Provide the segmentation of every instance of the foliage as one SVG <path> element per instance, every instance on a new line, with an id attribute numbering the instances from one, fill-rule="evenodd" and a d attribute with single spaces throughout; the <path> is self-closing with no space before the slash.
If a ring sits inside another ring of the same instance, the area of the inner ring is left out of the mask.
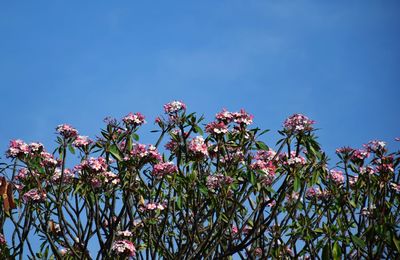
<path id="1" fill-rule="evenodd" d="M 1 197 L 0 226 L 4 235 L 4 225 L 13 225 L 13 231 L 0 237 L 1 253 L 4 258 L 15 258 L 19 256 L 42 259 L 109 259 L 113 258 L 220 259 L 236 256 L 244 259 L 267 258 L 340 259 L 343 255 L 347 258 L 400 258 L 399 215 L 400 186 L 399 181 L 399 152 L 389 153 L 383 141 L 371 141 L 363 149 L 341 148 L 336 151 L 340 161 L 333 169 L 328 170 L 327 157 L 316 140 L 314 122 L 301 114 L 295 114 L 286 120 L 275 152 L 260 139 L 267 132 L 250 126 L 254 118 L 243 110 L 234 113 L 224 110 L 216 115 L 216 120 L 202 127 L 203 118 L 194 113 L 188 114 L 184 103 L 176 101 L 164 105 L 165 116 L 156 119 L 160 136 L 154 146 L 140 144 L 137 131 L 146 121 L 141 113 L 129 114 L 120 121 L 107 119 L 105 128 L 101 132 L 102 137 L 94 141 L 79 135 L 77 130 L 68 125 L 57 126 L 57 149 L 50 155 L 40 143 L 27 144 L 20 140 L 12 140 L 7 155 L 11 160 L 1 165 L 2 178 L 0 188 Z M 72 168 L 67 167 L 69 157 L 77 157 L 80 162 Z M 166 138 L 166 153 L 160 154 L 158 150 Z M 89 245 L 94 243 L 100 248 L 94 252 Z M 35 249 L 33 241 L 39 240 L 42 244 Z"/>

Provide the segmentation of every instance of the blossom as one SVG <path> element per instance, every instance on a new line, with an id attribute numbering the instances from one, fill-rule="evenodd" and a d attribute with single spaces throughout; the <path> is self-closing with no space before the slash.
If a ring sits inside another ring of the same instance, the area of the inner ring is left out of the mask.
<path id="1" fill-rule="evenodd" d="M 233 113 L 234 121 L 235 123 L 243 125 L 250 125 L 253 121 L 254 116 L 249 114 L 243 109 L 241 109 L 240 112 L 237 112 Z"/>
<path id="2" fill-rule="evenodd" d="M 70 125 L 66 124 L 62 124 L 57 126 L 56 130 L 59 134 L 65 138 L 69 138 L 76 137 L 78 135 L 78 131 Z"/>
<path id="3" fill-rule="evenodd" d="M 250 168 L 254 170 L 258 170 L 261 171 L 267 175 L 275 176 L 275 171 L 276 167 L 273 165 L 271 161 L 267 162 L 266 162 L 262 160 L 257 160 L 251 164 L 250 167 Z"/>
<path id="4" fill-rule="evenodd" d="M 72 144 L 76 147 L 79 148 L 87 146 L 92 143 L 92 139 L 91 141 L 88 136 L 81 136 L 79 135 L 73 142 Z"/>
<path id="5" fill-rule="evenodd" d="M 206 131 L 207 132 L 211 134 L 224 134 L 228 132 L 228 127 L 224 124 L 226 123 L 220 122 L 212 122 L 208 124 L 207 124 L 205 129 Z"/>
<path id="6" fill-rule="evenodd" d="M 370 141 L 366 144 L 362 145 L 366 148 L 368 152 L 375 152 L 373 153 L 380 152 L 384 152 L 385 150 L 386 143 L 382 141 L 376 140 L 371 140 L 373 141 Z"/>
<path id="7" fill-rule="evenodd" d="M 159 163 L 153 166 L 153 169 L 152 174 L 157 178 L 162 178 L 163 176 L 172 174 L 178 171 L 178 170 L 177 166 L 172 163 L 174 162 L 161 162 L 163 163 Z"/>
<path id="8" fill-rule="evenodd" d="M 23 198 L 24 202 L 30 202 L 28 201 L 36 202 L 40 202 L 46 199 L 47 197 L 46 193 L 44 191 L 40 192 L 39 190 L 35 188 L 36 189 L 32 189 L 25 193 L 24 192 Z"/>
<path id="9" fill-rule="evenodd" d="M 197 155 L 206 156 L 208 156 L 208 147 L 204 140 L 205 139 L 201 136 L 197 136 L 190 141 L 189 148 L 190 151 Z"/>
<path id="10" fill-rule="evenodd" d="M 283 153 L 279 154 L 279 158 L 283 161 L 283 164 L 288 165 L 305 165 L 306 163 L 306 159 L 300 155 L 296 156 L 296 152 L 294 151 L 293 150 L 290 154 L 290 158 L 287 154 L 288 153 Z"/>
<path id="11" fill-rule="evenodd" d="M 40 153 L 40 155 L 42 159 L 42 163 L 40 163 L 44 166 L 50 167 L 54 167 L 58 165 L 58 161 L 56 160 L 52 154 L 43 151 L 43 152 Z"/>
<path id="12" fill-rule="evenodd" d="M 322 193 L 320 189 L 318 188 L 311 187 L 307 189 L 306 194 L 306 198 L 311 200 L 312 199 L 320 197 L 320 196 Z"/>
<path id="13" fill-rule="evenodd" d="M 271 161 L 275 158 L 276 154 L 276 153 L 273 149 L 269 148 L 269 150 L 261 150 L 257 151 L 257 152 L 254 158 L 256 160 Z"/>
<path id="14" fill-rule="evenodd" d="M 224 185 L 228 185 L 232 183 L 233 182 L 233 178 L 229 176 L 225 176 L 222 174 L 215 174 L 217 175 L 213 175 L 207 176 L 206 185 L 209 190 L 214 191 L 218 188 L 220 188 Z"/>
<path id="15" fill-rule="evenodd" d="M 363 160 L 369 157 L 369 152 L 367 150 L 357 149 L 358 150 L 354 150 L 351 156 L 351 159 L 354 160 Z"/>
<path id="16" fill-rule="evenodd" d="M 330 172 L 328 176 L 328 179 L 332 180 L 334 182 L 339 185 L 344 183 L 344 176 L 342 171 L 333 169 L 331 170 L 330 171 Z"/>
<path id="17" fill-rule="evenodd" d="M 116 185 L 120 182 L 120 178 L 119 180 L 118 175 L 110 171 L 105 171 L 107 172 L 103 172 L 102 175 L 104 178 L 104 182 L 108 184 L 109 183 L 114 184 L 112 185 Z"/>
<path id="18" fill-rule="evenodd" d="M 6 241 L 4 235 L 0 233 L 0 245 L 5 245 L 6 243 Z"/>
<path id="19" fill-rule="evenodd" d="M 97 173 L 103 172 L 107 170 L 107 166 L 106 161 L 103 157 L 100 157 L 96 158 L 92 157 L 90 158 L 82 161 L 80 165 L 80 168 L 86 169 L 90 171 L 99 172 Z"/>
<path id="20" fill-rule="evenodd" d="M 29 148 L 31 153 L 35 153 L 40 152 L 44 150 L 44 148 L 43 144 L 37 142 L 33 142 L 29 144 Z"/>
<path id="21" fill-rule="evenodd" d="M 312 125 L 316 122 L 312 120 L 311 120 L 307 117 L 305 115 L 299 114 L 293 114 L 285 120 L 284 125 L 285 130 L 295 133 L 297 133 L 307 131 L 312 131 L 313 129 Z"/>
<path id="22" fill-rule="evenodd" d="M 7 156 L 13 158 L 19 157 L 19 156 L 28 154 L 30 150 L 28 145 L 26 143 L 19 139 L 15 139 L 17 140 L 11 140 L 9 146 L 7 153 Z"/>
<path id="23" fill-rule="evenodd" d="M 76 175 L 69 169 L 64 169 L 64 172 L 62 182 L 65 183 L 70 183 L 74 177 Z M 59 182 L 61 178 L 61 170 L 60 168 L 56 168 L 54 173 L 51 179 L 53 183 L 54 182 Z"/>
<path id="24" fill-rule="evenodd" d="M 234 120 L 234 116 L 232 112 L 230 112 L 225 109 L 224 108 L 221 112 L 217 113 L 215 117 L 218 121 L 223 122 L 227 124 L 233 121 Z"/>
<path id="25" fill-rule="evenodd" d="M 360 167 L 359 169 L 359 173 L 363 175 L 366 174 L 371 175 L 375 173 L 376 171 L 373 167 L 369 166 L 365 166 L 367 167 Z"/>
<path id="26" fill-rule="evenodd" d="M 173 101 L 164 105 L 164 109 L 165 113 L 169 114 L 176 113 L 182 110 L 186 110 L 186 106 L 183 102 L 174 100 L 176 101 Z"/>
<path id="27" fill-rule="evenodd" d="M 131 256 L 131 257 L 135 256 L 136 249 L 134 245 L 131 241 L 127 240 L 117 240 L 116 242 L 115 240 L 112 246 L 112 251 L 117 255 L 124 255 Z"/>
<path id="28" fill-rule="evenodd" d="M 131 112 L 122 119 L 124 123 L 128 126 L 128 125 L 132 125 L 135 127 L 139 126 L 145 123 L 146 123 L 144 115 L 138 112 L 134 114 Z"/>
<path id="29" fill-rule="evenodd" d="M 162 159 L 160 154 L 157 149 L 154 145 L 149 145 L 148 147 L 143 144 L 135 143 L 132 145 L 132 149 L 129 153 L 129 156 L 125 156 L 123 159 L 127 161 L 131 159 L 143 159 L 151 161 L 159 161 Z"/>
<path id="30" fill-rule="evenodd" d="M 131 237 L 133 234 L 131 231 L 127 230 L 123 231 L 118 231 L 116 235 L 122 237 Z"/>

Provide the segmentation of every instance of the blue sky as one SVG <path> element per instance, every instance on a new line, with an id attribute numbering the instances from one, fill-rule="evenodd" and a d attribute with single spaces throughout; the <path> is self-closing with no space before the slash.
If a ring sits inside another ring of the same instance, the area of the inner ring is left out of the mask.
<path id="1" fill-rule="evenodd" d="M 190 110 L 205 114 L 209 119 L 224 107 L 230 110 L 246 109 L 255 116 L 255 124 L 264 129 L 278 130 L 287 116 L 300 112 L 317 121 L 321 143 L 326 151 L 332 155 L 336 147 L 347 145 L 358 147 L 372 139 L 384 139 L 393 148 L 397 147 L 393 139 L 400 135 L 399 111 L 398 107 L 400 75 L 400 5 L 397 1 L 228 1 L 91 1 L 4 1 L 0 3 L 0 110 L 2 114 L 0 133 L 1 149 L 5 152 L 9 139 L 20 138 L 28 141 L 40 141 L 51 148 L 56 125 L 69 122 L 85 135 L 95 136 L 103 125 L 103 118 L 109 115 L 119 118 L 130 112 L 140 111 L 146 115 L 148 123 L 142 130 L 142 142 L 149 143 L 156 139 L 148 131 L 154 128 L 153 120 L 162 110 L 163 104 L 174 99 L 184 100 Z M 273 131 L 263 139 L 269 144 L 278 137 Z"/>

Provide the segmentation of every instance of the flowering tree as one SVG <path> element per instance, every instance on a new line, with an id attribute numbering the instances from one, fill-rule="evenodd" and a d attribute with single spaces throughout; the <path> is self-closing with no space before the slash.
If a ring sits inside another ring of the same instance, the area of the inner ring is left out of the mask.
<path id="1" fill-rule="evenodd" d="M 0 213 L 0 248 L 3 259 L 28 256 L 32 259 L 124 259 L 128 258 L 149 259 L 224 259 L 234 256 L 245 259 L 267 258 L 295 258 L 340 259 L 343 255 L 347 258 L 400 258 L 399 222 L 400 218 L 399 152 L 389 153 L 383 141 L 371 141 L 363 149 L 341 148 L 336 151 L 340 161 L 333 169 L 328 169 L 326 156 L 316 141 L 314 121 L 298 113 L 285 120 L 275 152 L 260 139 L 266 131 L 250 127 L 254 118 L 245 111 L 231 112 L 224 110 L 217 114 L 215 120 L 201 127 L 202 117 L 187 112 L 185 104 L 178 100 L 164 105 L 165 115 L 156 119 L 160 136 L 154 145 L 141 145 L 137 131 L 146 120 L 141 113 L 130 113 L 120 121 L 107 118 L 105 127 L 101 132 L 102 137 L 95 141 L 80 135 L 77 130 L 66 124 L 57 127 L 57 149 L 52 153 L 47 152 L 41 143 L 27 144 L 20 140 L 11 140 L 7 155 L 11 160 L 1 164 L 0 190 L 2 207 Z M 69 169 L 70 156 L 79 159 L 79 163 Z M 161 154 L 158 150 L 163 141 L 168 152 Z"/>

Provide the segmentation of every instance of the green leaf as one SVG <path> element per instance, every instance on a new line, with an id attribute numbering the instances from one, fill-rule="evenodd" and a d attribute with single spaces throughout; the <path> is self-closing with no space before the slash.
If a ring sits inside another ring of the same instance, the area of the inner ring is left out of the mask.
<path id="1" fill-rule="evenodd" d="M 268 146 L 263 142 L 261 141 L 256 141 L 256 146 L 258 149 L 265 150 L 269 150 Z"/>
<path id="2" fill-rule="evenodd" d="M 75 149 L 70 145 L 68 145 L 68 147 L 69 151 L 73 154 L 75 154 Z"/>
<path id="3" fill-rule="evenodd" d="M 197 125 L 194 126 L 194 132 L 196 133 L 200 133 L 198 134 L 203 135 L 203 130 Z"/>
<path id="4" fill-rule="evenodd" d="M 135 133 L 134 134 L 133 132 L 132 137 L 135 141 L 139 141 L 139 135 Z"/>
<path id="5" fill-rule="evenodd" d="M 341 259 L 341 255 L 342 255 L 341 249 L 339 244 L 338 241 L 336 241 L 333 246 L 332 255 L 334 260 L 336 260 Z"/>
<path id="6" fill-rule="evenodd" d="M 331 255 L 330 252 L 331 254 L 329 247 L 329 242 L 327 242 L 324 247 L 323 249 L 322 256 L 322 260 L 329 260 L 331 259 Z"/>
<path id="7" fill-rule="evenodd" d="M 296 175 L 294 181 L 294 191 L 296 192 L 300 190 L 301 186 L 301 182 L 300 177 Z"/>
<path id="8" fill-rule="evenodd" d="M 181 209 L 182 207 L 182 200 L 180 195 L 179 198 L 178 196 L 176 201 L 178 209 Z"/>
<path id="9" fill-rule="evenodd" d="M 396 247 L 398 252 L 400 252 L 400 240 L 397 239 L 395 235 L 394 233 L 392 238 L 394 243 Z"/>
<path id="10" fill-rule="evenodd" d="M 122 161 L 123 160 L 122 155 L 117 146 L 115 145 L 111 145 L 109 149 L 110 152 L 113 157 L 119 161 Z"/>
<path id="11" fill-rule="evenodd" d="M 365 248 L 366 246 L 365 240 L 364 242 L 361 238 L 357 237 L 359 236 L 352 235 L 351 238 L 352 236 L 352 240 L 356 245 L 357 247 L 361 248 Z"/>

